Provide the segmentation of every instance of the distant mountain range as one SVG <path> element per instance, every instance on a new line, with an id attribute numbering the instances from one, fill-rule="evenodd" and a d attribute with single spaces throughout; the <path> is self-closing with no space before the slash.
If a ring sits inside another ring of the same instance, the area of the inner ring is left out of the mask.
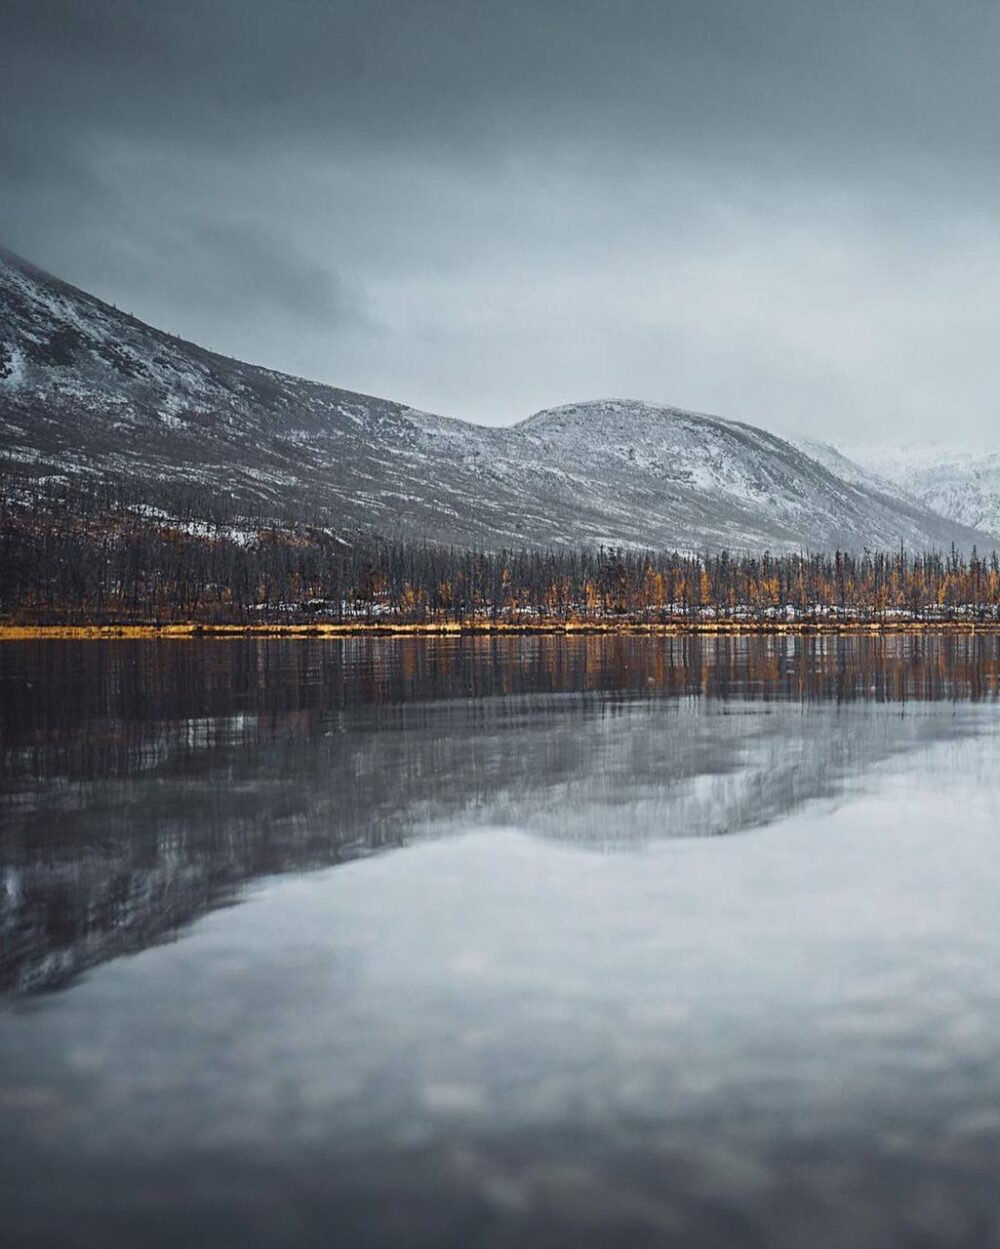
<path id="1" fill-rule="evenodd" d="M 986 531 L 992 535 L 1000 535 L 1000 450 L 977 450 L 936 445 L 898 446 L 859 446 L 853 450 L 854 458 L 928 508 L 968 526 Z"/>
<path id="2" fill-rule="evenodd" d="M 0 450 L 9 470 L 36 479 L 114 480 L 132 485 L 152 507 L 183 490 L 187 499 L 265 520 L 291 517 L 317 521 L 344 535 L 359 530 L 479 547 L 602 544 L 682 550 L 875 548 L 988 547 L 1000 529 L 1000 456 L 976 495 L 966 491 L 957 463 L 951 479 L 919 481 L 881 461 L 860 466 L 824 444 L 794 444 L 748 424 L 636 401 L 600 400 L 551 409 L 506 428 L 486 427 L 416 411 L 402 404 L 318 384 L 227 358 L 162 332 L 4 252 L 0 252 Z"/>

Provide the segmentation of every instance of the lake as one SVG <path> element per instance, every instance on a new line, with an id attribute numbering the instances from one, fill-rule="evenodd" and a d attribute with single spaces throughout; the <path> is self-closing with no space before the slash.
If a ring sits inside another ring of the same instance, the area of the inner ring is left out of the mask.
<path id="1" fill-rule="evenodd" d="M 5 1246 L 179 1246 L 524 1247 L 988 1246 L 1000 1244 L 1000 642 L 997 637 L 761 637 L 711 639 L 650 637 L 32 642 L 0 644 L 0 1238 Z"/>

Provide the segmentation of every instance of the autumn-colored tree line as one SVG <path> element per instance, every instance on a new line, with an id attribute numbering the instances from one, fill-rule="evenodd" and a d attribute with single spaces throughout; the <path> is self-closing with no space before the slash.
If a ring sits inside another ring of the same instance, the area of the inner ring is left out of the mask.
<path id="1" fill-rule="evenodd" d="M 656 622 L 683 619 L 769 620 L 777 618 L 1000 618 L 1000 564 L 997 554 L 891 552 L 784 554 L 650 552 L 617 548 L 489 551 L 446 548 L 422 541 L 388 540 L 358 533 L 346 537 L 314 525 L 269 525 L 244 519 L 184 520 L 93 496 L 87 508 L 77 498 L 63 505 L 9 500 L 0 509 L 0 613 L 6 621 L 32 623 L 185 621 L 238 622 L 291 620 L 508 621 L 543 618 L 561 621 L 624 618 Z"/>

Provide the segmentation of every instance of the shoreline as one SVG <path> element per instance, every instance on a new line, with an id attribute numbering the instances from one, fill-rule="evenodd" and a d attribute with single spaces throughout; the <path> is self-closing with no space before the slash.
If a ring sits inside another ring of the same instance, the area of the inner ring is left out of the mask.
<path id="1" fill-rule="evenodd" d="M 540 621 L 532 622 L 450 622 L 398 623 L 376 622 L 273 624 L 207 624 L 203 623 L 42 625 L 0 624 L 0 642 L 44 640 L 176 640 L 254 638 L 327 638 L 392 637 L 619 636 L 873 636 L 938 634 L 963 636 L 1000 634 L 1000 621 L 703 621 L 644 622 L 640 621 Z"/>

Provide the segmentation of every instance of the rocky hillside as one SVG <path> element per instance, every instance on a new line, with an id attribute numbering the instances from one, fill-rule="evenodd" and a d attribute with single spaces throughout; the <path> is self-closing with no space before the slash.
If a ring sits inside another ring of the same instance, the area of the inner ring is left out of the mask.
<path id="1" fill-rule="evenodd" d="M 855 454 L 858 460 L 926 507 L 962 524 L 986 531 L 996 540 L 1000 540 L 1000 451 L 961 449 L 939 445 L 921 445 L 908 447 L 869 446 L 860 448 Z"/>
<path id="2" fill-rule="evenodd" d="M 983 534 L 889 488 L 841 475 L 834 466 L 761 429 L 713 417 L 623 399 L 584 403 L 541 412 L 509 428 L 488 428 L 415 411 L 402 404 L 329 387 L 236 361 L 163 333 L 6 253 L 0 253 L 0 439 L 10 477 L 112 479 L 129 483 L 154 507 L 183 489 L 196 506 L 226 502 L 231 511 L 257 517 L 315 519 L 343 534 L 362 529 L 465 545 L 575 545 L 586 542 L 689 550 L 730 548 L 783 550 L 906 546 L 912 549 L 990 542 Z"/>

